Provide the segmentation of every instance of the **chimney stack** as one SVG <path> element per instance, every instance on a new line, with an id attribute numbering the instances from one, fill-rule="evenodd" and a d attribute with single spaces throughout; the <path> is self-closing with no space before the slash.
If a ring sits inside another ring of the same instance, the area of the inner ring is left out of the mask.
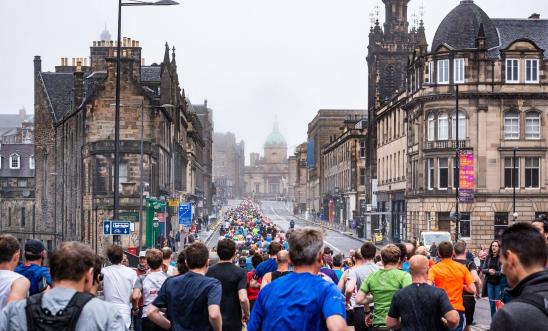
<path id="1" fill-rule="evenodd" d="M 540 14 L 538 13 L 534 13 L 530 15 L 528 19 L 533 20 L 539 20 L 540 18 Z"/>

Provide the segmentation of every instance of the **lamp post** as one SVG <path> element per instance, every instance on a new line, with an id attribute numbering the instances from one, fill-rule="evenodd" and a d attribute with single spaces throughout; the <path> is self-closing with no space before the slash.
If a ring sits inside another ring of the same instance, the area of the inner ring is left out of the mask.
<path id="1" fill-rule="evenodd" d="M 516 211 L 516 188 L 517 180 L 519 177 L 519 173 L 517 177 L 516 175 L 516 157 L 517 147 L 513 147 L 512 169 L 512 176 L 513 196 L 513 222 L 515 223 L 517 219 L 518 215 Z"/>
<path id="2" fill-rule="evenodd" d="M 121 71 L 121 21 L 122 7 L 127 6 L 159 6 L 176 5 L 179 3 L 171 0 L 161 0 L 153 2 L 149 2 L 136 0 L 129 0 L 125 2 L 118 0 L 118 21 L 117 42 L 116 65 L 116 78 L 115 111 L 115 146 L 114 183 L 114 196 L 113 219 L 118 221 L 119 211 L 119 186 L 120 140 L 120 85 L 121 81 L 120 77 Z M 119 235 L 113 235 L 113 242 L 118 245 L 120 239 Z"/>
<path id="3" fill-rule="evenodd" d="M 460 223 L 459 204 L 460 182 L 460 155 L 459 132 L 459 85 L 455 83 L 455 100 L 456 104 L 455 117 L 455 132 L 456 160 L 456 164 L 457 178 L 455 187 L 455 191 L 456 207 L 455 206 L 456 234 L 455 239 L 458 240 L 460 239 Z"/>

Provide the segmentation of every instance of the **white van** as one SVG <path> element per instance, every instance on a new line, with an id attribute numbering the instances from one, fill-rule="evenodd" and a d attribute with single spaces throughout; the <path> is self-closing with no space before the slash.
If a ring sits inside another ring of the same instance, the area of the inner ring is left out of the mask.
<path id="1" fill-rule="evenodd" d="M 422 232 L 421 234 L 420 241 L 429 251 L 431 246 L 434 241 L 437 245 L 438 244 L 444 241 L 451 241 L 451 235 L 449 232 L 443 231 L 429 231 L 427 232 Z"/>

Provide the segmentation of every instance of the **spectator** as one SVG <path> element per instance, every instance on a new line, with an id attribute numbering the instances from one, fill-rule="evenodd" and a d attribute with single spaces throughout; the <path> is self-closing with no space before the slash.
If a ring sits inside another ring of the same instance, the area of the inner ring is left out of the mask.
<path id="1" fill-rule="evenodd" d="M 33 239 L 26 241 L 24 254 L 25 258 L 25 262 L 16 267 L 15 272 L 25 276 L 30 282 L 29 295 L 34 295 L 50 288 L 52 284 L 52 280 L 48 268 L 43 266 L 44 261 L 47 256 L 47 252 L 42 242 L 38 240 Z"/>
<path id="2" fill-rule="evenodd" d="M 309 331 L 324 330 L 325 325 L 329 331 L 346 331 L 344 298 L 336 286 L 325 281 L 317 276 L 322 265 L 323 241 L 323 236 L 321 232 L 312 228 L 303 228 L 294 231 L 289 238 L 289 248 L 290 260 L 294 268 L 294 272 L 275 281 L 261 291 L 254 307 L 248 327 L 248 331 L 295 330 L 305 330 Z"/>
<path id="3" fill-rule="evenodd" d="M 421 255 L 411 257 L 409 265 L 409 271 L 412 277 L 412 285 L 399 290 L 394 294 L 386 320 L 386 326 L 391 329 L 395 329 L 420 331 L 443 330 L 455 328 L 459 322 L 459 314 L 450 304 L 447 294 L 441 289 L 427 285 L 428 263 L 427 258 Z"/>
<path id="4" fill-rule="evenodd" d="M 0 237 L 0 311 L 10 302 L 26 298 L 31 284 L 28 279 L 14 271 L 19 261 L 20 251 L 19 241 L 13 236 L 9 234 L 2 234 Z"/>
<path id="5" fill-rule="evenodd" d="M 98 272 L 98 261 L 92 250 L 87 246 L 78 242 L 66 242 L 54 251 L 50 259 L 51 274 L 53 281 L 53 289 L 35 295 L 26 300 L 17 301 L 10 304 L 0 313 L 0 330 L 21 331 L 36 330 L 38 324 L 48 325 L 52 329 L 84 331 L 82 330 L 112 331 L 127 330 L 124 319 L 120 312 L 111 304 L 94 297 L 90 292 L 97 286 L 94 282 L 94 277 Z M 73 321 L 74 316 L 79 316 L 77 320 Z"/>
<path id="6" fill-rule="evenodd" d="M 216 248 L 220 259 L 219 263 L 212 267 L 207 271 L 206 276 L 218 279 L 222 286 L 221 312 L 223 323 L 223 331 L 242 331 L 242 320 L 245 324 L 249 319 L 249 301 L 247 295 L 247 279 L 245 271 L 241 268 L 239 268 L 232 263 L 236 252 L 236 243 L 230 239 L 220 239 Z"/>
<path id="7" fill-rule="evenodd" d="M 491 243 L 488 254 L 481 266 L 481 270 L 485 277 L 487 294 L 490 303 L 491 317 L 496 313 L 496 301 L 502 299 L 503 283 L 505 283 L 501 270 L 500 255 L 500 242 L 496 240 Z"/>
<path id="8" fill-rule="evenodd" d="M 205 276 L 208 268 L 209 252 L 204 244 L 198 242 L 188 246 L 185 250 L 186 261 L 189 271 L 183 275 L 166 279 L 158 295 L 149 307 L 148 318 L 160 327 L 174 331 L 185 331 L 189 330 L 196 331 L 209 330 L 222 331 L 222 319 L 220 309 L 222 291 L 220 282 L 216 279 Z M 169 320 L 161 314 L 159 309 L 166 308 L 166 315 L 172 320 Z"/>
<path id="9" fill-rule="evenodd" d="M 107 256 L 112 265 L 102 269 L 103 281 L 103 289 L 105 301 L 112 303 L 120 312 L 124 319 L 126 327 L 129 329 L 131 322 L 131 302 L 133 297 L 133 293 L 137 280 L 137 274 L 131 269 L 121 264 L 123 256 L 123 249 L 119 246 L 112 245 L 107 248 Z"/>
<path id="10" fill-rule="evenodd" d="M 508 282 L 511 287 L 508 293 L 513 299 L 494 315 L 490 329 L 498 331 L 523 330 L 545 330 L 548 323 L 548 316 L 546 306 L 546 299 L 548 295 L 548 272 L 545 268 L 548 258 L 545 239 L 532 225 L 525 223 L 516 223 L 503 232 L 502 236 L 501 255 L 501 260 Z"/>

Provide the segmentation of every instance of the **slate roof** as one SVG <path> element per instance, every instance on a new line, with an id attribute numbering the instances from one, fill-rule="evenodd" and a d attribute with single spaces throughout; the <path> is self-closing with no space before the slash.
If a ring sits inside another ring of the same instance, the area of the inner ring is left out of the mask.
<path id="1" fill-rule="evenodd" d="M 159 82 L 160 80 L 161 67 L 158 65 L 152 65 L 150 66 L 142 66 L 141 69 L 141 81 L 144 82 Z"/>
<path id="2" fill-rule="evenodd" d="M 73 93 L 74 77 L 73 73 L 62 73 L 42 72 L 41 75 L 45 88 L 48 100 L 49 101 L 55 122 L 59 122 L 63 118 L 66 113 L 70 112 L 73 100 Z"/>
<path id="3" fill-rule="evenodd" d="M 34 177 L 34 169 L 30 169 L 29 164 L 29 157 L 34 154 L 34 144 L 2 144 L 0 147 L 0 161 L 1 159 L 0 177 L 8 178 L 13 177 Z M 20 169 L 9 169 L 9 158 L 14 152 L 20 156 Z"/>
<path id="4" fill-rule="evenodd" d="M 496 27 L 500 37 L 500 48 L 503 49 L 507 48 L 513 41 L 524 38 L 533 41 L 541 49 L 545 50 L 544 57 L 548 58 L 548 20 L 544 19 L 492 19 L 492 20 Z"/>

